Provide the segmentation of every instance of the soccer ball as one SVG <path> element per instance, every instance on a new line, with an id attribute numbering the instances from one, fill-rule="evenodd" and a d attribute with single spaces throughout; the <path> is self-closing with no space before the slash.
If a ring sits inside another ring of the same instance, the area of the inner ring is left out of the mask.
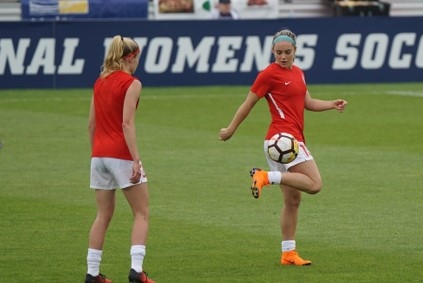
<path id="1" fill-rule="evenodd" d="M 275 161 L 280 163 L 285 164 L 292 162 L 297 157 L 299 150 L 298 142 L 295 137 L 288 133 L 278 133 L 273 136 L 269 141 L 267 150 L 271 159 Z"/>

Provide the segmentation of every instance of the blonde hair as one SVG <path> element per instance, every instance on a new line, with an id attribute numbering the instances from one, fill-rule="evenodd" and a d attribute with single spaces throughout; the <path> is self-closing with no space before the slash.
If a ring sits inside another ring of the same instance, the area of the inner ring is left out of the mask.
<path id="1" fill-rule="evenodd" d="M 139 47 L 137 43 L 132 39 L 127 37 L 123 37 L 119 35 L 113 37 L 112 41 L 109 46 L 107 54 L 101 67 L 101 71 L 100 76 L 105 76 L 108 74 L 117 70 L 123 70 L 124 64 L 124 59 L 129 58 L 135 56 L 139 53 Z"/>

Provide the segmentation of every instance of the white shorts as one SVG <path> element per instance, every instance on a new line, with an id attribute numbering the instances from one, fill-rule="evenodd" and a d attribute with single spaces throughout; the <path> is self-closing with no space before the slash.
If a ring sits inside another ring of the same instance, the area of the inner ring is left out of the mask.
<path id="1" fill-rule="evenodd" d="M 264 143 L 264 150 L 267 162 L 268 162 L 269 167 L 270 171 L 276 171 L 285 172 L 289 170 L 289 168 L 290 168 L 300 163 L 304 162 L 308 160 L 313 160 L 313 157 L 303 142 L 298 142 L 299 147 L 299 151 L 298 155 L 295 159 L 295 160 L 287 164 L 283 164 L 272 160 L 269 155 L 267 149 L 269 141 L 270 140 L 265 140 Z"/>
<path id="2" fill-rule="evenodd" d="M 133 161 L 113 158 L 103 158 L 93 157 L 91 160 L 90 188 L 95 189 L 111 190 L 119 188 L 121 189 L 129 187 L 138 184 L 147 182 L 147 178 L 144 170 L 141 164 L 141 177 L 139 183 L 134 184 L 130 182 L 130 178 L 132 175 L 132 169 Z"/>

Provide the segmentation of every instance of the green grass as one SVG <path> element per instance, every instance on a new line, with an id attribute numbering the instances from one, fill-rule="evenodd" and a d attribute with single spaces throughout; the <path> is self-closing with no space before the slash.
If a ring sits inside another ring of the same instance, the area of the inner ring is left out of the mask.
<path id="1" fill-rule="evenodd" d="M 297 234 L 297 244 L 302 255 L 314 261 L 312 266 L 303 268 L 280 266 L 278 262 L 280 248 L 279 213 L 283 198 L 277 187 L 267 188 L 259 200 L 252 198 L 249 189 L 249 171 L 252 166 L 267 167 L 262 152 L 262 141 L 269 122 L 266 103 L 260 102 L 230 141 L 223 143 L 218 140 L 218 129 L 227 125 L 248 91 L 248 86 L 224 87 L 158 88 L 144 87 L 137 117 L 137 125 L 140 153 L 149 177 L 151 223 L 145 268 L 157 282 L 264 282 L 334 282 L 420 282 L 423 277 L 423 224 L 421 218 L 423 214 L 423 145 L 423 84 L 324 85 L 309 86 L 312 96 L 323 99 L 344 98 L 348 100 L 347 110 L 341 114 L 334 112 L 306 113 L 306 138 L 324 179 L 324 190 L 316 196 L 304 195 Z M 0 90 L 0 141 L 4 144 L 0 151 L 0 282 L 82 282 L 85 275 L 88 232 L 95 214 L 94 195 L 88 187 L 90 154 L 87 132 L 87 120 L 91 89 L 70 90 Z M 117 283 L 125 282 L 129 266 L 129 246 L 132 216 L 123 196 L 119 192 L 115 216 L 107 235 L 101 270 Z"/>

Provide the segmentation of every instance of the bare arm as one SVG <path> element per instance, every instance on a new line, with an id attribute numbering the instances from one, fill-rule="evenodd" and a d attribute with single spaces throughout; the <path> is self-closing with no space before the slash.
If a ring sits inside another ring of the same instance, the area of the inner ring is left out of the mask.
<path id="1" fill-rule="evenodd" d="M 239 126 L 244 120 L 248 115 L 259 99 L 259 97 L 255 94 L 250 91 L 247 96 L 245 100 L 240 106 L 234 116 L 232 120 L 227 128 L 223 128 L 220 130 L 219 137 L 220 140 L 225 141 L 231 138 Z"/>
<path id="2" fill-rule="evenodd" d="M 93 147 L 93 143 L 95 130 L 96 123 L 95 120 L 95 114 L 94 101 L 94 97 L 92 96 L 91 100 L 89 116 L 88 127 L 88 131 L 91 148 Z"/>
<path id="3" fill-rule="evenodd" d="M 133 174 L 130 180 L 133 183 L 137 183 L 141 175 L 140 172 L 141 166 L 140 162 L 140 158 L 138 150 L 136 135 L 135 120 L 136 106 L 140 96 L 142 86 L 139 80 L 134 80 L 128 89 L 125 98 L 123 110 L 123 122 L 122 126 L 125 139 L 126 142 L 133 160 Z"/>
<path id="4" fill-rule="evenodd" d="M 312 98 L 309 92 L 307 91 L 306 95 L 305 104 L 305 109 L 312 111 L 318 112 L 319 111 L 324 111 L 328 110 L 335 109 L 339 112 L 343 112 L 347 104 L 346 100 L 341 99 L 331 100 L 321 100 Z"/>

